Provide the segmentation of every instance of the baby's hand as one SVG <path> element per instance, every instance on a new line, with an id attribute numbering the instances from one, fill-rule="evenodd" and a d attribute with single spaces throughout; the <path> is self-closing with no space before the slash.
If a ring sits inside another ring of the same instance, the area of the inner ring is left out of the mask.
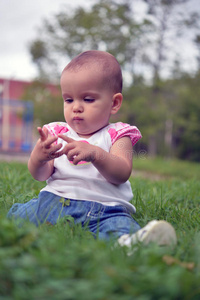
<path id="1" fill-rule="evenodd" d="M 66 155 L 69 161 L 72 161 L 74 165 L 76 165 L 81 161 L 93 162 L 95 160 L 96 150 L 96 146 L 94 146 L 90 144 L 86 141 L 85 140 L 81 141 L 76 141 L 73 139 L 61 134 L 59 134 L 58 137 L 61 138 L 68 143 L 64 148 L 62 151 L 62 153 Z"/>
<path id="2" fill-rule="evenodd" d="M 53 159 L 58 157 L 62 155 L 61 150 L 60 152 L 57 150 L 60 150 L 62 146 L 62 144 L 55 144 L 55 143 L 58 138 L 57 136 L 51 136 L 48 132 L 47 128 L 42 129 L 41 127 L 37 127 L 40 137 L 35 147 L 34 151 L 35 153 L 33 154 L 37 155 L 39 161 L 41 162 L 45 162 Z"/>

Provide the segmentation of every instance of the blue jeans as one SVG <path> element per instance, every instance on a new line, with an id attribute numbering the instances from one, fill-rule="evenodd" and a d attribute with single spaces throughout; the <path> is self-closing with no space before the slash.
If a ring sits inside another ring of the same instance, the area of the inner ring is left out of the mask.
<path id="1" fill-rule="evenodd" d="M 69 215 L 74 218 L 74 224 L 80 224 L 88 229 L 95 237 L 97 236 L 101 239 L 107 240 L 111 238 L 118 238 L 124 234 L 134 233 L 141 228 L 128 211 L 126 207 L 120 205 L 118 206 L 106 206 L 96 202 L 80 200 L 65 199 L 49 192 L 44 191 L 39 194 L 38 198 L 35 198 L 26 203 L 16 203 L 12 206 L 7 215 L 8 218 L 13 218 L 18 220 L 19 224 L 23 224 L 24 220 L 27 220 L 33 223 L 37 226 L 43 223 L 47 222 L 53 225 L 56 224 L 59 219 Z"/>

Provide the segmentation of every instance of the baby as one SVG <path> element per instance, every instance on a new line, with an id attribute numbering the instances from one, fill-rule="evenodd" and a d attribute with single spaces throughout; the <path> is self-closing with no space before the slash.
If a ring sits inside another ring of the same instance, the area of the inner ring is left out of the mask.
<path id="1" fill-rule="evenodd" d="M 142 229 L 132 216 L 137 209 L 129 202 L 133 197 L 131 186 L 128 180 L 132 171 L 133 145 L 141 138 L 141 134 L 137 127 L 122 123 L 109 123 L 110 117 L 118 112 L 122 104 L 123 99 L 122 92 L 122 75 L 120 66 L 115 57 L 106 52 L 93 50 L 84 52 L 75 57 L 63 70 L 60 83 L 64 105 L 64 116 L 67 123 L 57 122 L 48 124 L 38 130 L 40 136 L 30 156 L 28 167 L 31 174 L 36 180 L 42 181 L 46 180 L 47 184 L 40 192 L 37 198 L 23 204 L 17 203 L 13 205 L 8 213 L 8 217 L 23 220 L 28 220 L 37 225 L 45 222 L 56 224 L 59 219 L 69 215 L 73 217 L 75 222 L 85 227 L 96 237 L 107 240 L 113 238 L 118 240 L 121 245 L 128 245 L 140 241 L 145 243 L 154 242 L 160 245 L 168 245 L 176 242 L 176 235 L 172 226 L 164 221 L 152 221 Z"/>

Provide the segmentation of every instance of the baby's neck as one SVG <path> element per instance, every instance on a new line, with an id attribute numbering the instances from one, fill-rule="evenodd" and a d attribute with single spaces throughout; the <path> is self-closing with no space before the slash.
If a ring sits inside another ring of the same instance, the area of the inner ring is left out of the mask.
<path id="1" fill-rule="evenodd" d="M 79 137 L 87 139 L 91 137 L 93 135 L 101 130 L 105 127 L 109 125 L 108 123 L 107 125 L 106 125 L 103 127 L 94 132 L 84 135 L 83 133 L 83 135 L 76 132 Z"/>
<path id="2" fill-rule="evenodd" d="M 77 135 L 81 138 L 87 139 L 91 137 L 94 133 L 86 135 L 82 135 L 77 133 Z"/>

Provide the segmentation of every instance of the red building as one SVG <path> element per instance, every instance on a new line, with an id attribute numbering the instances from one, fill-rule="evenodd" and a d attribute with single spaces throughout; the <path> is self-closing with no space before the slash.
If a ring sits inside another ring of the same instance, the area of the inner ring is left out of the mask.
<path id="1" fill-rule="evenodd" d="M 33 117 L 33 101 L 23 101 L 21 100 L 26 88 L 33 83 L 19 80 L 9 79 L 0 78 L 0 151 L 5 152 L 22 152 L 31 151 L 32 147 L 32 139 Z M 56 85 L 50 84 L 46 84 L 45 87 L 47 89 L 53 94 L 58 94 L 59 91 Z"/>
<path id="2" fill-rule="evenodd" d="M 1 99 L 5 99 L 20 100 L 22 97 L 26 88 L 32 84 L 34 82 L 23 81 L 11 79 L 0 78 L 0 97 Z M 59 91 L 57 86 L 53 84 L 46 84 L 45 87 L 53 94 L 57 95 L 57 94 L 61 92 Z"/>

